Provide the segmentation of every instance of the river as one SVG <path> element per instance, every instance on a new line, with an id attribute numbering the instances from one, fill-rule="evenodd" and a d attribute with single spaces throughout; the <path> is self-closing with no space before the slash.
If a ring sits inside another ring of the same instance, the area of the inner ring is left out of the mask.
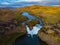
<path id="1" fill-rule="evenodd" d="M 27 34 L 21 37 L 20 37 L 17 39 L 16 40 L 14 45 L 48 45 L 46 44 L 39 39 L 37 35 L 39 30 L 41 29 L 43 25 L 42 20 L 29 14 L 27 12 L 23 12 L 22 15 L 25 16 L 30 20 L 34 19 L 39 20 L 40 24 L 36 24 L 31 31 L 30 29 L 27 24 L 26 27 Z"/>

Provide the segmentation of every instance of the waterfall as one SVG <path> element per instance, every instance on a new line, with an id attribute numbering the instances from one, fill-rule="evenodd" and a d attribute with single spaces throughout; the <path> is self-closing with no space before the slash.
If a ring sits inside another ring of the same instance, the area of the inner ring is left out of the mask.
<path id="1" fill-rule="evenodd" d="M 39 30 L 41 29 L 43 24 L 41 19 L 31 15 L 29 13 L 25 12 L 23 12 L 22 15 L 27 17 L 29 22 L 30 20 L 34 19 L 37 20 L 41 23 L 35 25 L 34 27 L 33 25 L 33 29 L 30 30 L 30 28 L 26 23 L 28 22 L 26 21 L 22 23 L 26 26 L 27 35 L 23 36 L 25 37 L 20 38 L 20 41 L 19 39 L 17 40 L 15 45 L 40 45 L 41 41 L 40 43 L 39 39 L 37 35 Z"/>
<path id="2" fill-rule="evenodd" d="M 26 12 L 23 12 L 22 15 L 25 16 L 30 20 L 34 19 L 39 20 L 40 24 L 36 24 L 35 27 L 34 25 L 32 30 L 29 30 L 31 29 L 27 26 L 29 25 L 26 25 L 27 34 L 31 35 L 31 36 L 39 34 L 38 33 L 38 32 L 42 27 L 42 23 L 41 19 L 37 18 L 34 16 L 33 16 Z"/>
<path id="3" fill-rule="evenodd" d="M 27 33 L 28 34 L 32 35 L 31 36 L 39 34 L 38 33 L 38 31 L 43 27 L 38 24 L 36 24 L 31 31 L 29 27 L 27 26 L 29 25 L 26 25 Z"/>

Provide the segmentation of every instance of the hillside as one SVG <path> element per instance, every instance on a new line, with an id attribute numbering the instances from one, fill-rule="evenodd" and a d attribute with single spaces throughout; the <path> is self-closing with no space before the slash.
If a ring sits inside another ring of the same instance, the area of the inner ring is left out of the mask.
<path id="1" fill-rule="evenodd" d="M 12 45 L 16 42 L 14 41 L 21 36 L 28 34 L 27 33 L 26 28 L 26 24 L 30 26 L 32 28 L 34 28 L 32 27 L 38 23 L 40 22 L 36 20 L 33 20 L 29 21 L 29 19 L 25 16 L 22 15 L 21 12 L 15 9 L 0 9 L 0 44 L 3 45 Z M 24 25 L 24 23 L 25 23 L 25 24 Z"/>
<path id="2" fill-rule="evenodd" d="M 17 38 L 26 34 L 26 30 L 25 25 L 24 25 L 21 23 L 27 20 L 27 17 L 23 16 L 21 16 L 21 15 L 16 12 L 18 11 L 13 11 L 16 9 L 12 10 L 9 9 L 10 10 L 6 9 L 0 9 L 0 45 L 13 45 L 13 44 Z"/>
<path id="3" fill-rule="evenodd" d="M 42 28 L 39 32 L 38 35 L 40 39 L 44 41 L 49 45 L 60 45 L 60 6 L 42 6 L 32 5 L 34 6 L 30 6 L 21 8 L 17 8 L 18 12 L 22 12 L 20 13 L 24 12 L 28 12 L 28 13 L 41 19 L 42 19 L 42 20 L 44 24 Z"/>
<path id="4" fill-rule="evenodd" d="M 55 22 L 59 21 L 60 15 L 60 6 L 40 6 L 35 5 L 26 7 L 20 8 L 19 8 L 16 10 L 23 12 L 25 11 L 32 15 L 33 15 L 42 19 L 43 21 L 53 23 L 57 23 Z"/>
<path id="5" fill-rule="evenodd" d="M 26 30 L 25 25 L 22 24 L 23 22 L 28 20 L 28 18 L 24 16 L 22 16 L 23 11 L 24 12 L 27 12 L 31 15 L 35 16 L 41 19 L 42 19 L 44 25 L 43 26 L 39 32 L 38 35 L 40 39 L 50 45 L 60 45 L 60 6 L 43 6 L 34 5 L 30 6 L 26 6 L 21 8 L 13 9 L 8 9 L 10 10 L 6 9 L 0 9 L 0 44 L 3 45 L 12 45 L 16 39 L 17 38 L 20 36 L 25 35 L 26 34 Z M 27 23 L 29 26 L 30 27 L 34 26 L 36 23 L 40 23 L 38 21 L 34 20 L 32 21 L 31 21 Z M 21 31 L 21 29 L 22 29 L 22 30 Z"/>

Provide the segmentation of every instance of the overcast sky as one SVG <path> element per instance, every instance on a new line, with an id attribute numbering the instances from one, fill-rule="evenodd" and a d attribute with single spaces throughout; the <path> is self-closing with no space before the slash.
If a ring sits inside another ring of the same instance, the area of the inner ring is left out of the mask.
<path id="1" fill-rule="evenodd" d="M 24 1 L 29 2 L 39 2 L 44 3 L 48 3 L 53 2 L 51 3 L 57 4 L 57 2 L 60 6 L 60 0 L 0 0 L 0 4 L 9 4 L 15 2 L 26 2 Z"/>
<path id="2" fill-rule="evenodd" d="M 57 1 L 58 3 L 60 0 L 25 0 L 26 1 L 35 1 L 39 2 L 40 1 L 40 2 L 45 1 L 50 2 L 48 1 L 55 2 Z"/>
<path id="3" fill-rule="evenodd" d="M 55 1 L 60 2 L 60 0 L 4 0 L 0 0 L 0 2 L 19 2 L 17 1 L 23 2 L 21 1 L 25 2 L 24 1 L 32 2 L 30 1 L 36 2 L 37 1 L 37 2 L 41 1 L 39 2 L 44 1 L 48 1 L 57 2 Z"/>

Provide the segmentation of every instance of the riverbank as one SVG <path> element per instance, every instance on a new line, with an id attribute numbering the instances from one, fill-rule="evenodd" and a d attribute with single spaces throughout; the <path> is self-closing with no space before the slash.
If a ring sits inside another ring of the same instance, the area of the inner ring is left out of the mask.
<path id="1" fill-rule="evenodd" d="M 17 37 L 18 38 L 19 36 L 25 35 L 27 32 L 26 31 L 25 25 L 23 25 L 22 23 L 23 23 L 24 21 L 27 21 L 29 19 L 26 17 L 21 15 L 24 12 L 26 12 L 29 13 L 29 14 L 34 16 L 40 19 L 41 18 L 44 23 L 44 25 L 43 25 L 42 29 L 39 31 L 38 35 L 41 40 L 47 43 L 47 44 L 49 44 L 49 45 L 57 45 L 57 44 L 60 45 L 60 7 L 59 6 L 56 6 L 56 7 L 55 6 L 50 7 L 50 6 L 36 6 L 35 4 L 34 6 L 28 6 L 28 7 L 19 8 L 13 11 L 12 13 L 12 10 L 7 10 L 6 8 L 5 10 L 2 9 L 0 10 L 1 13 L 0 13 L 1 15 L 0 15 L 0 28 L 1 30 L 0 31 L 1 34 L 0 34 L 1 36 L 0 36 L 0 43 L 1 45 L 8 45 L 9 44 L 12 45 L 12 44 L 10 44 L 13 41 L 14 42 L 16 38 L 15 37 Z M 10 35 L 6 37 L 6 35 Z M 16 33 L 18 33 L 17 35 Z M 13 35 L 15 35 L 14 37 Z M 3 36 L 3 38 L 1 36 Z M 10 38 L 10 36 L 12 37 Z M 21 30 L 21 29 L 23 29 Z M 13 34 L 13 33 L 15 33 Z M 33 24 L 33 23 L 32 23 Z M 22 25 L 21 25 L 22 24 Z M 6 34 L 6 35 L 5 34 Z M 44 36 L 43 36 L 44 35 Z M 5 37 L 6 37 L 6 38 Z M 12 40 L 12 41 L 11 40 Z M 13 40 L 14 40 L 14 41 Z M 10 41 L 11 41 L 11 42 Z M 8 43 L 7 43 L 8 42 Z"/>
<path id="2" fill-rule="evenodd" d="M 57 44 L 60 45 L 60 6 L 38 6 L 38 5 L 28 6 L 29 7 L 17 8 L 17 10 L 22 12 L 28 12 L 29 14 L 38 17 L 38 18 L 41 18 L 44 24 L 39 34 L 38 34 L 41 40 L 45 41 L 47 44 L 49 44 L 49 45 L 57 45 Z M 46 38 L 43 38 L 43 37 L 46 37 Z M 46 32 L 46 35 L 45 35 Z M 42 30 L 43 30 L 43 31 Z M 43 36 L 44 35 L 44 36 Z M 48 36 L 47 35 L 48 35 Z M 47 36 L 47 37 L 46 36 Z M 52 39 L 53 38 L 53 39 Z"/>
<path id="3" fill-rule="evenodd" d="M 22 13 L 20 12 L 21 14 L 19 14 L 17 10 L 13 11 L 11 10 L 4 9 L 5 10 L 1 9 L 1 14 L 0 17 L 3 17 L 0 19 L 0 41 L 1 43 L 0 43 L 1 45 L 13 45 L 14 42 L 15 42 L 16 38 L 18 38 L 20 36 L 21 37 L 23 35 L 27 34 L 26 25 L 28 25 L 31 26 L 32 28 L 35 26 L 35 29 L 32 30 L 32 33 L 34 33 L 32 34 L 33 35 L 33 34 L 37 34 L 38 33 L 38 31 L 40 29 L 40 23 L 41 22 L 40 19 L 39 20 L 37 20 L 38 18 L 36 18 L 34 17 L 34 19 L 29 19 L 31 17 L 33 18 L 33 16 L 31 15 L 30 16 L 27 15 L 27 16 L 23 16 Z M 38 24 L 37 26 L 34 25 Z M 41 43 L 38 41 L 39 43 Z M 29 22 L 29 25 L 28 22 Z M 26 12 L 26 13 L 28 13 Z M 12 13 L 13 13 L 13 14 Z M 11 15 L 12 14 L 12 15 Z M 26 15 L 26 14 L 25 14 Z M 28 17 L 27 16 L 28 16 Z M 30 21 L 30 22 L 29 21 Z M 31 22 L 31 23 L 30 23 Z M 38 24 L 39 23 L 39 24 Z M 31 25 L 32 25 L 32 26 Z M 30 28 L 30 27 L 29 27 Z M 36 38 L 37 39 L 37 38 Z M 22 43 L 23 43 L 23 42 Z M 39 45 L 39 44 L 38 44 Z"/>

